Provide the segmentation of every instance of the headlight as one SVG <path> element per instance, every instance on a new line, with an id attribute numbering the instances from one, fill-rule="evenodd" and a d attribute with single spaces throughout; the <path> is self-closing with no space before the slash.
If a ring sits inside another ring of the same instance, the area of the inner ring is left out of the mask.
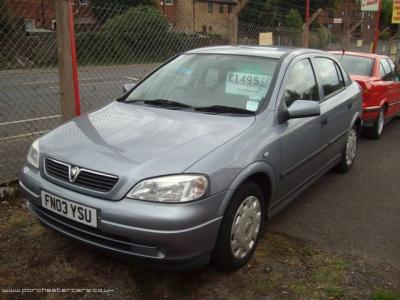
<path id="1" fill-rule="evenodd" d="M 167 176 L 144 180 L 140 182 L 128 193 L 127 197 L 136 199 L 152 201 L 166 202 L 170 202 L 174 203 L 179 202 L 185 202 L 198 199 L 206 193 L 208 185 L 208 181 L 205 176 L 197 175 L 173 175 L 171 176 Z"/>
<path id="2" fill-rule="evenodd" d="M 30 148 L 27 156 L 27 160 L 30 165 L 37 169 L 39 168 L 39 144 L 38 140 L 35 140 L 32 144 Z"/>

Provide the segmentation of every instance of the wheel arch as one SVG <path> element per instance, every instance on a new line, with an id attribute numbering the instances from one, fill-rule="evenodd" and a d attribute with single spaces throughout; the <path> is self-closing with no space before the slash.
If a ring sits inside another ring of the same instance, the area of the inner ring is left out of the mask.
<path id="1" fill-rule="evenodd" d="M 235 179 L 232 183 L 229 188 L 230 193 L 228 193 L 222 204 L 220 208 L 220 215 L 223 215 L 231 200 L 236 190 L 247 181 L 251 181 L 257 184 L 261 189 L 263 193 L 265 199 L 266 215 L 271 201 L 274 197 L 276 184 L 275 173 L 273 168 L 267 163 L 262 161 L 258 161 L 250 165 L 243 170 Z"/>
<path id="2" fill-rule="evenodd" d="M 362 118 L 361 114 L 357 112 L 354 116 L 351 123 L 349 130 L 354 126 L 356 126 L 357 133 L 359 134 L 361 132 L 362 124 Z"/>
<path id="3" fill-rule="evenodd" d="M 389 105 L 388 104 L 388 98 L 384 97 L 386 98 L 384 98 L 380 101 L 379 105 L 385 109 L 385 111 L 386 111 Z"/>
<path id="4" fill-rule="evenodd" d="M 382 104 L 383 110 L 384 108 L 384 113 L 386 113 L 388 109 L 389 105 L 387 101 L 386 101 Z"/>

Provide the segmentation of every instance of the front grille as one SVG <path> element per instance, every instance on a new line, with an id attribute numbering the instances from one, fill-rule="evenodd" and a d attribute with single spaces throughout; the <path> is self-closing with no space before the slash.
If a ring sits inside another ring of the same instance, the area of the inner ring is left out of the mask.
<path id="1" fill-rule="evenodd" d="M 45 168 L 47 175 L 55 178 L 69 183 L 75 185 L 89 189 L 102 192 L 108 192 L 114 187 L 118 180 L 117 176 L 101 173 L 95 171 L 82 168 L 79 168 L 78 174 L 74 180 L 70 180 L 70 176 L 71 168 L 76 167 L 69 164 L 52 159 L 46 157 L 45 162 Z"/>
<path id="2" fill-rule="evenodd" d="M 75 184 L 81 186 L 92 189 L 96 190 L 105 191 L 105 192 L 111 190 L 118 180 L 118 178 L 116 177 L 112 177 L 106 176 L 99 174 L 94 173 L 84 170 L 82 170 L 78 176 L 75 182 Z"/>
<path id="3" fill-rule="evenodd" d="M 46 159 L 46 170 L 47 174 L 54 177 L 65 181 L 69 181 L 69 166 L 66 164 L 62 164 L 50 159 Z"/>

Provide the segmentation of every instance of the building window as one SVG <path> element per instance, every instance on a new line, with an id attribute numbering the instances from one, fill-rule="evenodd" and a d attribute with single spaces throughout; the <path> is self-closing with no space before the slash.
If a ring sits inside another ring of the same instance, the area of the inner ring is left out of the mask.
<path id="1" fill-rule="evenodd" d="M 52 28 L 55 32 L 56 28 L 56 20 L 52 20 L 51 26 L 52 24 Z"/>
<path id="2" fill-rule="evenodd" d="M 202 34 L 206 34 L 207 32 L 207 27 L 208 26 L 204 25 L 202 27 Z"/>
<path id="3" fill-rule="evenodd" d="M 213 11 L 213 3 L 212 2 L 208 2 L 208 13 L 212 13 Z"/>
<path id="4" fill-rule="evenodd" d="M 232 13 L 233 10 L 233 6 L 232 5 L 228 5 L 228 12 L 229 14 Z"/>
<path id="5" fill-rule="evenodd" d="M 165 5 L 173 5 L 173 0 L 165 0 Z"/>
<path id="6" fill-rule="evenodd" d="M 25 19 L 24 23 L 25 27 L 25 30 L 31 30 L 35 29 L 35 21 L 32 19 Z"/>
<path id="7" fill-rule="evenodd" d="M 79 0 L 79 5 L 88 5 L 88 0 Z"/>
<path id="8" fill-rule="evenodd" d="M 208 27 L 210 34 L 213 30 L 213 28 L 210 24 L 209 29 Z"/>
<path id="9" fill-rule="evenodd" d="M 225 5 L 221 4 L 219 6 L 219 13 L 224 13 L 224 6 Z"/>

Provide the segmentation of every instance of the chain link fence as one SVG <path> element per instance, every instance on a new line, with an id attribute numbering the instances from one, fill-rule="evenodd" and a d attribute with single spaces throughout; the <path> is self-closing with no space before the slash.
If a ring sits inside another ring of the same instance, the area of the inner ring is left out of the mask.
<path id="1" fill-rule="evenodd" d="M 86 112 L 106 104 L 121 95 L 123 84 L 137 80 L 172 56 L 194 48 L 229 44 L 230 29 L 229 14 L 199 14 L 195 16 L 165 17 L 160 9 L 152 7 L 119 7 L 111 4 L 105 7 L 98 7 L 76 0 L 73 5 L 80 91 L 82 112 Z M 0 0 L 0 183 L 16 179 L 29 147 L 33 140 L 61 123 L 56 31 L 55 2 L 50 0 Z M 238 43 L 246 45 L 259 45 L 261 33 L 267 33 L 269 43 L 276 46 L 290 46 L 297 47 L 302 45 L 302 29 L 281 26 L 272 28 L 248 24 L 239 23 L 238 31 Z M 310 31 L 310 47 L 322 49 L 340 49 L 340 37 L 335 37 L 323 26 Z M 381 53 L 392 55 L 393 45 L 398 41 L 392 41 L 390 45 L 380 45 L 378 49 Z M 369 49 L 354 47 L 358 51 L 364 51 Z"/>
<path id="2" fill-rule="evenodd" d="M 45 29 L 35 29 L 35 13 L 42 9 L 39 1 L 24 2 L 16 1 L 0 1 L 0 183 L 15 179 L 30 145 L 34 139 L 60 123 L 60 115 L 59 90 L 56 51 L 56 35 L 53 30 Z M 54 3 L 48 3 L 46 10 L 54 12 Z"/>

